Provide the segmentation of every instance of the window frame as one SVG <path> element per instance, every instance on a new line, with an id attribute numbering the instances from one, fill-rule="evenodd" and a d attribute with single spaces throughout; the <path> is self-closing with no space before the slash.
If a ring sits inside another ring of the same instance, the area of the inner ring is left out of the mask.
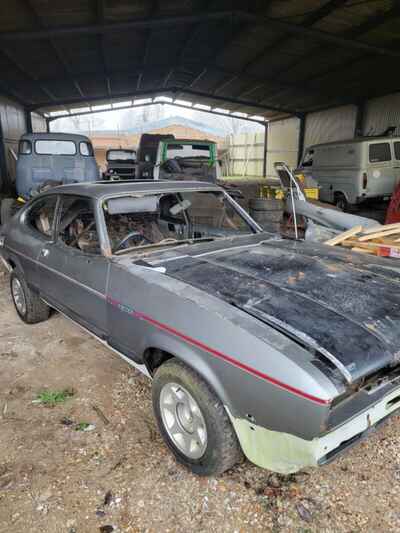
<path id="1" fill-rule="evenodd" d="M 393 141 L 393 150 L 394 160 L 396 161 L 400 161 L 400 141 Z M 398 147 L 398 154 L 396 153 L 396 144 Z M 399 156 L 398 158 L 397 155 Z"/>
<path id="2" fill-rule="evenodd" d="M 164 191 L 159 190 L 147 194 L 150 195 L 154 195 L 173 194 L 179 197 L 183 193 L 195 193 L 200 192 L 221 193 L 228 204 L 230 204 L 240 217 L 248 224 L 252 231 L 247 236 L 256 235 L 264 231 L 262 227 L 254 220 L 251 217 L 232 197 L 223 190 L 209 188 L 204 190 L 195 189 Z M 101 225 L 102 236 L 99 233 L 100 241 L 104 243 L 104 253 L 102 244 L 101 243 L 102 253 L 108 257 L 120 257 L 120 255 L 114 253 L 111 246 L 111 241 L 108 234 L 108 230 L 103 207 L 104 203 L 111 199 L 129 196 L 129 193 L 119 193 L 121 194 L 107 195 L 96 202 L 98 206 L 98 212 L 99 230 Z M 128 254 L 142 255 L 145 248 L 138 246 L 136 250 L 130 249 Z M 184 216 L 186 221 L 187 214 L 185 212 Z M 146 195 L 146 192 L 141 194 Z"/>
<path id="3" fill-rule="evenodd" d="M 34 142 L 34 151 L 36 155 L 41 156 L 63 157 L 74 157 L 78 155 L 78 152 L 76 143 L 74 140 L 54 139 L 36 139 Z M 38 142 L 62 142 L 71 143 L 74 145 L 75 151 L 73 154 L 58 154 L 50 153 L 38 152 L 36 147 Z"/>
<path id="4" fill-rule="evenodd" d="M 391 145 L 390 141 L 381 141 L 377 142 L 369 143 L 368 148 L 368 160 L 369 164 L 377 165 L 382 164 L 389 163 L 393 161 L 393 154 L 391 149 Z M 371 160 L 371 149 L 373 146 L 377 146 L 379 145 L 388 145 L 389 149 L 390 158 L 388 159 L 375 161 Z"/>
<path id="5" fill-rule="evenodd" d="M 59 206 L 60 202 L 60 198 L 59 194 L 49 193 L 33 200 L 28 204 L 26 208 L 21 215 L 21 221 L 24 226 L 35 235 L 38 236 L 44 240 L 49 243 L 55 243 L 55 230 L 57 225 Z M 56 201 L 55 205 L 54 210 L 52 229 L 51 235 L 47 235 L 32 226 L 27 220 L 31 212 L 39 202 L 41 202 L 47 198 L 52 198 L 55 197 Z"/>
<path id="6" fill-rule="evenodd" d="M 54 242 L 57 244 L 61 244 L 64 250 L 70 250 L 71 252 L 83 254 L 85 256 L 93 258 L 94 257 L 107 257 L 112 254 L 107 253 L 108 239 L 108 235 L 104 233 L 104 227 L 105 221 L 102 215 L 99 201 L 95 198 L 89 196 L 73 193 L 63 193 L 59 195 L 57 211 L 57 216 L 54 234 Z M 97 233 L 99 238 L 100 252 L 99 254 L 88 253 L 65 244 L 60 237 L 59 231 L 59 227 L 61 220 L 62 204 L 63 198 L 73 197 L 77 199 L 85 200 L 91 203 L 93 210 Z"/>

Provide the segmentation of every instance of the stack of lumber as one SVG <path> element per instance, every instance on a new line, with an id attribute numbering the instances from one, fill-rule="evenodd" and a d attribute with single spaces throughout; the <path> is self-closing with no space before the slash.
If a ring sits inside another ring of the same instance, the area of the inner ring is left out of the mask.
<path id="1" fill-rule="evenodd" d="M 339 245 L 350 248 L 352 251 L 386 257 L 400 258 L 400 223 L 396 223 L 382 226 L 377 226 L 365 229 L 361 225 L 356 226 L 345 232 L 340 234 L 333 238 L 324 243 L 331 246 Z"/>

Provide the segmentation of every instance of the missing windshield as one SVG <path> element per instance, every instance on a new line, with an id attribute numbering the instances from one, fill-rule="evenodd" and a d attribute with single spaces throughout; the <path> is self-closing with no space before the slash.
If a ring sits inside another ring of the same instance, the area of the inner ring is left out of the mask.
<path id="1" fill-rule="evenodd" d="M 133 250 L 184 244 L 193 244 L 197 242 L 224 238 L 253 233 L 256 231 L 224 193 L 212 191 L 205 192 L 189 192 L 134 196 L 127 196 L 109 199 L 103 206 L 108 234 L 113 253 L 118 254 Z"/>

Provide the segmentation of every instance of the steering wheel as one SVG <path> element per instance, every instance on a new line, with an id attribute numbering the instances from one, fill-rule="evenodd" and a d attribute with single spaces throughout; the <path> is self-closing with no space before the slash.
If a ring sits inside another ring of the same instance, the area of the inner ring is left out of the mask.
<path id="1" fill-rule="evenodd" d="M 127 242 L 131 239 L 136 238 L 137 242 L 136 245 L 140 244 L 143 240 L 144 243 L 153 244 L 153 242 L 149 239 L 139 232 L 135 231 L 132 231 L 121 240 L 114 249 L 114 252 L 119 251 L 123 246 Z"/>

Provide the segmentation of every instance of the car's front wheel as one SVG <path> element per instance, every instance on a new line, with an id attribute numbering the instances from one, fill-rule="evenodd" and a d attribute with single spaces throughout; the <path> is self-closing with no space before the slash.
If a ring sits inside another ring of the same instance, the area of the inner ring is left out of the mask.
<path id="1" fill-rule="evenodd" d="M 42 301 L 39 296 L 30 289 L 20 270 L 15 270 L 11 273 L 10 280 L 10 289 L 14 305 L 18 314 L 23 321 L 29 324 L 34 324 L 46 320 L 50 314 L 50 307 Z"/>
<path id="2" fill-rule="evenodd" d="M 217 475 L 229 469 L 243 458 L 240 446 L 229 418 L 220 400 L 201 377 L 193 370 L 181 362 L 175 359 L 170 359 L 156 371 L 153 382 L 153 406 L 156 418 L 163 438 L 179 462 L 183 464 L 193 472 L 199 475 Z"/>

